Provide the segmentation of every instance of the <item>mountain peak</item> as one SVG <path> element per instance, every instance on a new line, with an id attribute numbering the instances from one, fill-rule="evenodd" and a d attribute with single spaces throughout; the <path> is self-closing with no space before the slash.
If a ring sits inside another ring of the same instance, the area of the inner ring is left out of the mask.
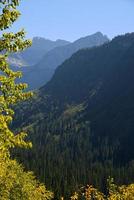
<path id="1" fill-rule="evenodd" d="M 98 32 L 94 33 L 94 34 L 83 37 L 75 41 L 74 43 L 79 45 L 83 45 L 83 49 L 86 45 L 87 47 L 89 46 L 89 47 L 92 46 L 98 46 L 103 44 L 109 41 L 109 39 L 105 34 L 104 36 L 101 32 Z M 90 46 L 88 45 L 90 44 Z"/>
<path id="2" fill-rule="evenodd" d="M 95 33 L 91 35 L 93 35 L 104 36 L 102 32 L 98 31 Z"/>

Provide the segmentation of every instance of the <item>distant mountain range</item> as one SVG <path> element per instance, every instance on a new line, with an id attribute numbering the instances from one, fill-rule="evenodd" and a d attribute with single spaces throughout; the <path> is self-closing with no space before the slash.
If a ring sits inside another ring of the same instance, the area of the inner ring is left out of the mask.
<path id="1" fill-rule="evenodd" d="M 114 177 L 117 183 L 129 183 L 134 180 L 133 174 L 134 170 L 134 33 L 116 37 L 110 42 L 98 47 L 80 50 L 74 54 L 57 68 L 51 80 L 37 92 L 33 100 L 20 106 L 16 118 L 15 126 L 26 130 L 30 133 L 29 137 L 33 143 L 33 147 L 32 152 L 27 152 L 21 156 L 21 160 L 25 163 L 26 167 L 35 171 L 46 184 L 49 188 L 54 190 L 56 195 L 55 199 L 59 199 L 60 195 L 64 195 L 66 200 L 72 191 L 72 187 L 75 190 L 81 186 L 90 183 L 106 191 L 106 184 L 105 180 L 110 176 Z M 17 154 L 19 158 L 21 154 Z"/>
<path id="2" fill-rule="evenodd" d="M 39 37 L 34 37 L 32 41 L 32 45 L 31 47 L 27 49 L 22 52 L 11 55 L 9 59 L 10 64 L 15 66 L 17 67 L 21 67 L 30 66 L 35 64 L 38 63 L 47 52 L 57 47 L 63 46 L 69 44 L 70 42 L 64 40 L 60 40 L 60 39 L 55 41 L 51 41 L 51 40 Z"/>
<path id="3" fill-rule="evenodd" d="M 23 71 L 23 76 L 22 81 L 28 83 L 29 87 L 29 89 L 36 89 L 42 86 L 51 79 L 51 78 L 54 73 L 55 69 L 67 59 L 72 56 L 72 54 L 83 48 L 91 48 L 95 46 L 99 46 L 109 41 L 109 40 L 106 36 L 99 32 L 95 33 L 95 34 L 81 38 L 72 43 L 69 43 L 65 41 L 59 40 L 58 39 L 55 43 L 53 42 L 42 39 L 35 38 L 33 41 L 33 45 L 31 48 L 20 54 L 17 54 L 17 58 L 21 55 L 22 60 L 23 58 L 23 63 L 29 63 L 31 62 L 36 63 L 38 64 L 32 66 L 26 67 L 22 67 L 19 69 Z M 54 48 L 54 44 L 55 46 L 57 45 L 59 47 Z M 47 52 L 46 54 L 46 50 L 47 48 Z M 39 62 L 37 63 L 37 59 Z"/>

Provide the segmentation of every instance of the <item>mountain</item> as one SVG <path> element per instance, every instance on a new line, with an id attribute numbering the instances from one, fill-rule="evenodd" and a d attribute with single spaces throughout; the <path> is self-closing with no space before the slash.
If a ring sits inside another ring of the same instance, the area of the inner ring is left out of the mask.
<path id="1" fill-rule="evenodd" d="M 16 157 L 20 160 L 25 163 L 26 168 L 34 170 L 41 180 L 45 182 L 47 186 L 55 191 L 55 200 L 64 194 L 66 200 L 72 192 L 87 184 L 92 184 L 104 191 L 107 192 L 106 180 L 109 176 L 114 177 L 115 181 L 120 184 L 127 184 L 134 180 L 133 174 L 134 168 L 134 106 L 134 33 L 116 37 L 110 42 L 94 48 L 80 50 L 71 56 L 72 57 L 64 62 L 57 68 L 54 75 L 50 81 L 38 91 L 32 100 L 21 105 L 17 109 L 17 114 L 14 126 L 21 128 L 29 132 L 29 138 L 33 143 L 33 149 L 25 152 L 16 151 Z"/>
<path id="2" fill-rule="evenodd" d="M 22 52 L 11 55 L 9 59 L 10 64 L 15 66 L 18 67 L 18 66 L 21 67 L 30 66 L 35 64 L 38 63 L 47 52 L 57 47 L 63 46 L 69 44 L 70 42 L 63 40 L 57 39 L 59 40 L 53 41 L 51 41 L 51 40 L 39 37 L 34 37 L 32 41 L 32 45 L 31 47 L 27 49 Z"/>
<path id="3" fill-rule="evenodd" d="M 61 64 L 67 59 L 74 53 L 80 49 L 85 48 L 90 48 L 92 47 L 101 45 L 109 41 L 107 37 L 108 36 L 106 36 L 99 32 L 98 32 L 94 34 L 83 38 L 81 38 L 72 43 L 65 45 L 66 46 L 57 47 L 45 54 L 38 64 L 35 65 L 28 68 L 29 69 L 25 68 L 22 69 L 24 74 L 23 81 L 28 83 L 30 89 L 36 89 L 42 86 L 48 81 L 50 80 L 57 66 Z"/>

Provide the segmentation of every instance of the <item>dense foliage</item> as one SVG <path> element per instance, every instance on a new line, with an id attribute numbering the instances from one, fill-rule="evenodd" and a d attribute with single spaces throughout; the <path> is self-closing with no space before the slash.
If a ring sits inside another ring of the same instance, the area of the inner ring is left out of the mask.
<path id="1" fill-rule="evenodd" d="M 129 200 L 133 200 L 134 196 L 134 184 L 131 184 L 127 186 L 126 185 L 118 186 L 113 182 L 113 179 L 109 179 L 108 182 L 108 191 L 106 195 L 101 192 L 97 189 L 92 186 L 87 185 L 87 187 L 83 187 L 79 192 L 75 192 L 73 196 L 72 195 L 71 200 Z M 64 200 L 64 198 L 62 199 Z"/>
<path id="2" fill-rule="evenodd" d="M 9 159 L 5 161 L 1 157 L 0 162 L 0 199 L 3 200 L 47 200 L 52 199 L 53 196 L 52 193 L 47 190 L 46 189 L 44 185 L 39 183 L 35 178 L 32 172 L 25 172 L 22 166 L 20 165 L 14 160 Z"/>
<path id="3" fill-rule="evenodd" d="M 133 175 L 134 171 L 134 166 L 133 135 L 134 129 L 133 125 L 134 119 L 133 105 L 134 99 L 134 84 L 133 80 L 134 72 L 134 33 L 123 36 L 117 37 L 110 42 L 100 47 L 82 50 L 78 52 L 60 66 L 59 66 L 50 82 L 39 90 L 31 102 L 20 105 L 19 110 L 22 114 L 16 116 L 14 127 L 18 127 L 29 132 L 29 137 L 33 143 L 33 148 L 31 152 L 27 149 L 24 153 L 19 151 L 16 153 L 19 160 L 21 155 L 21 159 L 27 168 L 35 171 L 42 181 L 46 183 L 49 188 L 54 190 L 57 200 L 62 194 L 67 199 L 71 195 L 72 191 L 76 191 L 81 185 L 92 184 L 106 193 L 106 180 L 109 175 L 115 178 L 116 184 L 122 184 L 131 183 L 134 179 Z"/>
<path id="4" fill-rule="evenodd" d="M 32 43 L 28 40 L 24 40 L 25 34 L 23 30 L 15 34 L 13 33 L 3 33 L 0 39 L 0 72 L 1 70 L 0 77 L 0 199 L 3 200 L 24 200 L 28 200 L 37 199 L 41 200 L 52 199 L 53 195 L 52 193 L 46 190 L 45 186 L 39 183 L 35 178 L 32 173 L 24 171 L 23 167 L 19 165 L 16 161 L 10 158 L 10 151 L 15 147 L 31 147 L 31 143 L 25 140 L 26 132 L 13 132 L 10 127 L 14 114 L 13 106 L 19 102 L 28 99 L 33 94 L 30 92 L 25 92 L 26 84 L 16 83 L 16 78 L 21 78 L 21 72 L 15 72 L 11 70 L 7 60 L 9 54 L 15 52 L 22 50 L 30 45 Z M 20 14 L 16 8 L 19 4 L 19 0 L 1 0 L 0 3 L 0 29 L 1 31 L 6 29 L 12 25 L 12 23 L 16 21 Z"/>

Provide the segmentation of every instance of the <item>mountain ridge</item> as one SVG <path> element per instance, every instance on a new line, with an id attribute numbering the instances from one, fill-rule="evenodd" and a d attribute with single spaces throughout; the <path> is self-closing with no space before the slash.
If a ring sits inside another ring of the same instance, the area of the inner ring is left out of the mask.
<path id="1" fill-rule="evenodd" d="M 40 87 L 46 83 L 48 81 L 49 81 L 54 73 L 55 69 L 67 59 L 74 53 L 80 49 L 85 48 L 92 48 L 92 47 L 101 45 L 104 43 L 109 41 L 108 38 L 101 33 L 99 32 L 96 33 L 77 40 L 67 45 L 59 47 L 57 47 L 46 53 L 44 56 L 37 65 L 32 66 L 28 69 L 29 71 L 28 73 L 24 71 L 24 76 L 23 81 L 28 83 L 30 87 L 30 89 L 36 89 Z M 34 82 L 32 81 L 34 78 Z"/>
<path id="2" fill-rule="evenodd" d="M 9 63 L 12 65 L 20 67 L 30 66 L 35 64 L 39 62 L 39 61 L 46 53 L 54 48 L 59 46 L 63 46 L 69 44 L 70 42 L 63 40 L 57 39 L 59 40 L 53 41 L 49 39 L 46 39 L 42 37 L 33 37 L 32 42 L 32 46 L 22 52 L 16 53 L 10 56 L 9 59 Z"/>

